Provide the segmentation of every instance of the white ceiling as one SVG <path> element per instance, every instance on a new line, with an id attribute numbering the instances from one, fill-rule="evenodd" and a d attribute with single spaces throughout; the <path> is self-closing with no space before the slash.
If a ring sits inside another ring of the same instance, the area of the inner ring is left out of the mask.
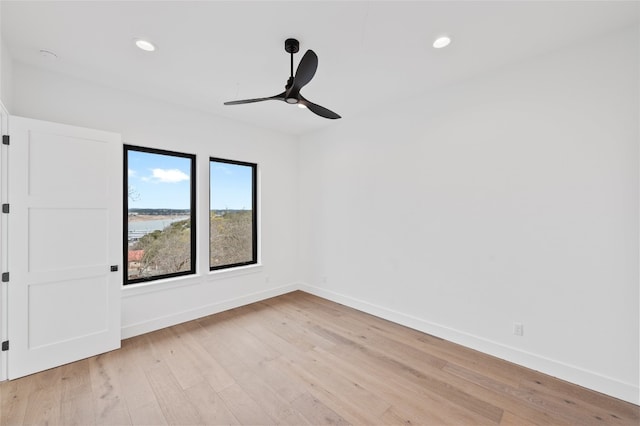
<path id="1" fill-rule="evenodd" d="M 439 87 L 535 55 L 637 23 L 640 16 L 640 2 L 586 1 L 487 2 L 483 1 L 402 2 L 396 1 L 198 1 L 57 1 L 35 2 L 2 0 L 2 36 L 13 60 L 194 108 L 259 126 L 297 135 L 336 124 L 307 111 L 276 101 L 236 106 L 223 106 L 224 101 L 274 95 L 282 91 L 289 75 L 289 56 L 284 50 L 284 40 L 292 36 L 300 40 L 301 50 L 295 57 L 296 64 L 307 49 L 313 49 L 320 59 L 316 76 L 302 91 L 305 97 L 342 115 L 347 120 L 372 108 L 422 94 Z M 144 53 L 133 45 L 133 38 L 148 38 L 159 47 L 155 53 Z M 434 38 L 444 32 L 454 40 L 448 48 L 436 50 L 430 46 Z M 58 54 L 58 60 L 48 60 L 39 54 L 40 49 L 50 50 Z"/>

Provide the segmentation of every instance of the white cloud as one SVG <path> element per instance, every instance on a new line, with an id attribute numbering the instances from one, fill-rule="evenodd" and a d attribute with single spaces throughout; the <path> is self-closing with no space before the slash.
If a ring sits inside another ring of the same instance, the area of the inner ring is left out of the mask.
<path id="1" fill-rule="evenodd" d="M 137 172 L 135 170 L 129 169 L 128 170 L 128 175 L 129 177 L 133 177 L 137 176 Z"/>
<path id="2" fill-rule="evenodd" d="M 228 168 L 221 165 L 217 165 L 216 164 L 215 169 L 222 171 L 222 172 L 227 175 L 231 175 L 232 173 L 232 171 Z"/>
<path id="3" fill-rule="evenodd" d="M 153 182 L 158 183 L 177 183 L 183 181 L 189 180 L 189 176 L 180 170 L 178 169 L 161 169 L 157 168 L 152 170 L 152 175 L 144 180 Z"/>

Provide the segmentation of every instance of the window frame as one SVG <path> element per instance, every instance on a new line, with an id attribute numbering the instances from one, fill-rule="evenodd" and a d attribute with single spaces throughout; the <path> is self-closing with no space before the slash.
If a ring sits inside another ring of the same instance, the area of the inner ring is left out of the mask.
<path id="1" fill-rule="evenodd" d="M 257 180 L 258 168 L 258 164 L 244 161 L 233 160 L 214 157 L 209 157 L 209 204 L 208 208 L 209 212 L 208 224 L 209 230 L 208 244 L 209 250 L 209 271 L 219 271 L 259 264 L 258 255 L 258 240 L 259 236 L 258 231 L 258 184 Z M 252 261 L 241 262 L 230 264 L 214 266 L 211 265 L 211 195 L 212 188 L 211 183 L 211 162 L 223 163 L 250 167 L 252 171 L 252 175 L 251 179 L 252 189 L 251 199 L 252 205 Z"/>
<path id="2" fill-rule="evenodd" d="M 196 155 L 161 149 L 123 144 L 123 162 L 124 166 L 123 187 L 123 286 L 134 284 L 146 283 L 171 278 L 196 274 L 197 257 L 196 246 L 197 248 L 196 235 L 196 196 L 197 190 Z M 155 154 L 178 157 L 189 159 L 191 168 L 190 173 L 190 245 L 191 254 L 189 270 L 141 278 L 129 279 L 128 274 L 128 207 L 129 203 L 128 190 L 128 151 L 132 151 Z"/>

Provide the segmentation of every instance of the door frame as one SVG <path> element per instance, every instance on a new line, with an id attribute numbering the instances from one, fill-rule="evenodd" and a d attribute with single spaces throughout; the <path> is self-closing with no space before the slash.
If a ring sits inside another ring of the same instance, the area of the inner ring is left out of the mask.
<path id="1" fill-rule="evenodd" d="M 0 282 L 0 341 L 8 341 L 8 283 Z M 8 146 L 2 144 L 0 147 L 0 203 L 8 203 Z M 8 243 L 8 218 L 6 214 L 0 214 L 0 268 L 1 272 L 8 272 L 8 257 L 7 253 Z M 8 112 L 0 100 L 0 133 L 3 135 L 9 135 L 8 120 Z M 3 350 L 0 354 L 0 381 L 7 380 L 7 352 Z"/>

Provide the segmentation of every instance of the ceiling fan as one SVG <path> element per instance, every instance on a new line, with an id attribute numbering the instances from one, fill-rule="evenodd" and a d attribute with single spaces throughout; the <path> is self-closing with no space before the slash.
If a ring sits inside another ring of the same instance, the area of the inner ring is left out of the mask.
<path id="1" fill-rule="evenodd" d="M 300 62 L 294 77 L 293 70 L 293 54 L 299 52 L 299 42 L 295 39 L 290 38 L 285 41 L 285 51 L 291 54 L 291 74 L 285 87 L 285 91 L 275 96 L 225 102 L 224 105 L 234 105 L 259 102 L 270 100 L 278 100 L 283 101 L 289 104 L 295 104 L 302 105 L 319 116 L 330 119 L 339 119 L 341 116 L 330 110 L 307 100 L 301 95 L 300 90 L 311 81 L 316 71 L 318 64 L 318 56 L 311 50 L 307 50 Z"/>

